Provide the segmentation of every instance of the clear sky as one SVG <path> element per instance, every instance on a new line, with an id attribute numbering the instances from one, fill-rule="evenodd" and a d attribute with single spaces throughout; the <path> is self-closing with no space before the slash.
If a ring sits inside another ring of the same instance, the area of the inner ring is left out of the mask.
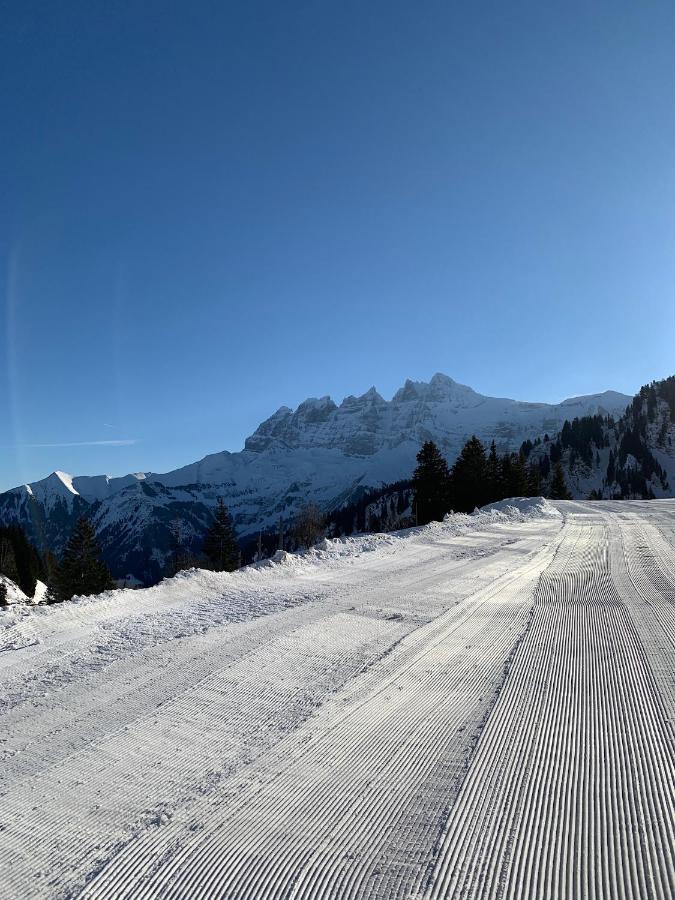
<path id="1" fill-rule="evenodd" d="M 675 7 L 672 3 L 566 3 L 336 2 L 165 2 L 110 0 L 0 2 L 0 346 L 5 353 L 0 370 L 0 489 L 43 476 L 57 468 L 81 474 L 169 469 L 220 449 L 241 449 L 244 437 L 281 404 L 293 406 L 309 395 L 362 393 L 373 384 L 388 398 L 407 377 L 426 380 L 438 369 L 484 393 L 547 401 L 610 388 L 632 393 L 640 384 L 675 372 Z"/>

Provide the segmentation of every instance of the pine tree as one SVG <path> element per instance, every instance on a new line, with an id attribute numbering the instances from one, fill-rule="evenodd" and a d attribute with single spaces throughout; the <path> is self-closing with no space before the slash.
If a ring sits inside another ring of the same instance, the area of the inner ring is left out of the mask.
<path id="1" fill-rule="evenodd" d="M 86 596 L 100 593 L 115 587 L 110 571 L 100 557 L 100 550 L 92 524 L 87 518 L 81 517 L 77 522 L 65 549 L 62 560 L 53 577 L 53 584 L 50 591 L 55 602 L 70 600 L 74 596 Z"/>
<path id="2" fill-rule="evenodd" d="M 319 507 L 315 504 L 309 503 L 299 513 L 295 524 L 294 535 L 298 546 L 302 548 L 309 548 L 318 542 L 325 532 L 324 517 Z"/>
<path id="3" fill-rule="evenodd" d="M 0 608 L 8 606 L 7 595 L 7 588 L 5 582 L 0 582 Z"/>
<path id="4" fill-rule="evenodd" d="M 442 520 L 449 509 L 449 494 L 450 472 L 447 463 L 436 444 L 432 441 L 426 441 L 421 448 L 417 455 L 417 465 L 412 478 L 414 492 L 414 500 L 417 523 L 421 525 L 434 520 Z"/>
<path id="5" fill-rule="evenodd" d="M 213 523 L 206 534 L 204 542 L 204 551 L 210 562 L 213 571 L 233 571 L 240 567 L 240 550 L 236 539 L 231 515 L 225 505 L 222 497 L 219 496 Z"/>
<path id="6" fill-rule="evenodd" d="M 561 463 L 557 462 L 554 468 L 554 472 L 550 490 L 550 499 L 565 500 L 573 499 L 568 489 L 565 479 Z"/>
<path id="7" fill-rule="evenodd" d="M 485 505 L 488 496 L 487 487 L 487 464 L 484 447 L 481 441 L 474 435 L 464 446 L 451 471 L 451 500 L 454 510 L 462 512 L 472 512 L 475 508 Z"/>
<path id="8" fill-rule="evenodd" d="M 34 547 L 29 541 L 23 528 L 17 524 L 0 528 L 0 572 L 8 577 L 29 597 L 33 598 L 38 578 L 43 576 L 42 565 L 39 555 Z"/>
<path id="9" fill-rule="evenodd" d="M 485 470 L 485 477 L 486 491 L 485 502 L 489 503 L 497 501 L 503 498 L 502 487 L 502 469 L 500 460 L 497 453 L 495 442 L 493 439 L 490 446 L 490 450 L 487 458 Z"/>
<path id="10" fill-rule="evenodd" d="M 532 497 L 536 497 L 540 496 L 542 492 L 541 477 L 539 466 L 533 463 L 528 468 L 527 483 L 528 481 L 528 496 Z"/>
<path id="11" fill-rule="evenodd" d="M 540 459 L 539 463 L 540 473 L 542 479 L 548 479 L 550 472 L 551 465 L 549 455 L 543 455 Z"/>
<path id="12" fill-rule="evenodd" d="M 10 538 L 8 529 L 3 529 L 0 533 L 0 574 L 4 575 L 16 584 L 19 582 L 19 576 L 13 542 Z"/>
<path id="13" fill-rule="evenodd" d="M 530 486 L 527 467 L 525 459 L 521 453 L 511 455 L 510 475 L 507 497 L 518 497 L 529 496 L 529 490 Z"/>
<path id="14" fill-rule="evenodd" d="M 57 590 L 57 585 L 60 568 L 58 558 L 48 549 L 43 555 L 42 562 L 45 575 L 47 589 L 44 598 L 45 603 L 50 604 L 60 602 Z"/>
<path id="15" fill-rule="evenodd" d="M 169 526 L 170 538 L 170 553 L 166 569 L 168 577 L 173 577 L 181 571 L 200 566 L 200 561 L 195 554 L 191 552 L 191 540 L 188 536 L 188 528 L 183 520 L 178 516 L 171 521 Z"/>
<path id="16" fill-rule="evenodd" d="M 48 585 L 53 581 L 55 574 L 58 570 L 59 566 L 58 560 L 54 553 L 50 550 L 46 550 L 42 556 L 42 567 L 46 584 Z"/>

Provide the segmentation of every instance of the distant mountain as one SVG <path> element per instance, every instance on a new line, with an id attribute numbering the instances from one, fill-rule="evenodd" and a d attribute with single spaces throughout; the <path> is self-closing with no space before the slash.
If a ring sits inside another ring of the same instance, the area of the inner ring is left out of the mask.
<path id="1" fill-rule="evenodd" d="M 281 516 L 288 521 L 310 500 L 331 511 L 358 498 L 367 489 L 410 477 L 421 442 L 435 439 L 451 463 L 467 439 L 474 433 L 487 442 L 494 439 L 500 452 L 517 449 L 523 441 L 559 431 L 565 420 L 588 415 L 619 416 L 632 398 L 612 391 L 566 400 L 559 404 L 531 403 L 484 396 L 440 373 L 427 383 L 409 381 L 387 402 L 372 388 L 359 397 L 349 396 L 338 405 L 329 397 L 309 398 L 294 410 L 282 406 L 247 439 L 243 451 L 214 453 L 195 463 L 164 474 L 140 473 L 119 477 L 73 477 L 57 471 L 43 480 L 0 493 L 0 521 L 22 523 L 39 546 L 61 551 L 76 517 L 84 513 L 92 516 L 107 560 L 117 578 L 130 574 L 150 583 L 161 575 L 173 543 L 172 524 L 180 520 L 183 538 L 197 550 L 218 495 L 223 496 L 233 515 L 238 534 L 243 537 L 273 526 Z"/>
<path id="2" fill-rule="evenodd" d="M 569 489 L 575 499 L 645 499 L 671 497 L 675 494 L 675 376 L 643 387 L 630 402 L 623 415 L 615 418 L 598 415 L 579 417 L 566 423 L 555 440 L 532 448 L 529 462 L 539 462 L 547 472 L 559 461 L 562 465 Z"/>

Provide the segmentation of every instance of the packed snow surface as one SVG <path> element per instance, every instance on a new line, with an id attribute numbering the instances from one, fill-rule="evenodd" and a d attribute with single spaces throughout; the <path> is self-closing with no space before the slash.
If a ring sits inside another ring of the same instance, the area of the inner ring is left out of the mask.
<path id="1" fill-rule="evenodd" d="M 0 802 L 0 897 L 5 898 L 352 898 L 671 898 L 675 893 L 675 775 L 672 728 L 675 710 L 675 501 L 582 503 L 515 500 L 408 532 L 327 541 L 305 555 L 284 555 L 231 575 L 192 571 L 143 591 L 117 591 L 52 608 L 16 603 L 0 614 L 1 731 Z"/>

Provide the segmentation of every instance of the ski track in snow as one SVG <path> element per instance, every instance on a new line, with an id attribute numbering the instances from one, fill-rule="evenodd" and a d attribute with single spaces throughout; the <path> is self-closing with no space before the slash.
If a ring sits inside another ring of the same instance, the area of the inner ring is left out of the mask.
<path id="1" fill-rule="evenodd" d="M 12 610 L 0 645 L 0 758 L 0 895 L 4 898 L 200 898 L 397 898 L 669 898 L 675 895 L 675 760 L 675 501 L 596 503 L 562 502 L 527 515 L 498 513 L 461 517 L 399 537 L 364 537 L 233 576 L 194 572 L 143 592 L 120 592 L 50 609 Z"/>

